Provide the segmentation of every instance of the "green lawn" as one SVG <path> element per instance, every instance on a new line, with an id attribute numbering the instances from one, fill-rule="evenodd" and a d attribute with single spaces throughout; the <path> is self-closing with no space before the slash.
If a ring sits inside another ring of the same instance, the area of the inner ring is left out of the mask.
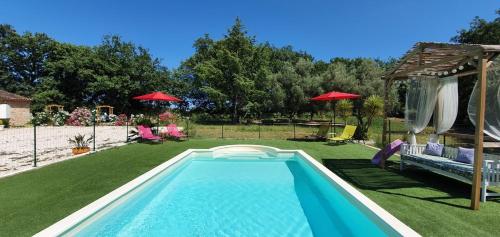
<path id="1" fill-rule="evenodd" d="M 333 171 L 352 184 L 377 203 L 424 236 L 493 236 L 500 234 L 500 226 L 498 220 L 500 209 L 499 199 L 482 203 L 480 212 L 468 210 L 470 186 L 422 171 L 410 170 L 400 173 L 398 169 L 397 159 L 390 163 L 388 169 L 384 170 L 371 166 L 368 159 L 376 152 L 369 148 L 355 144 L 331 146 L 315 142 L 297 142 L 281 140 L 200 140 L 194 139 L 186 142 L 168 142 L 156 145 L 142 144 L 134 144 L 100 152 L 80 158 L 63 162 L 7 178 L 0 179 L 0 236 L 28 236 L 37 232 L 86 205 L 177 154 L 189 148 L 207 148 L 221 145 L 241 143 L 260 144 L 281 148 L 302 149 L 320 161 Z"/>

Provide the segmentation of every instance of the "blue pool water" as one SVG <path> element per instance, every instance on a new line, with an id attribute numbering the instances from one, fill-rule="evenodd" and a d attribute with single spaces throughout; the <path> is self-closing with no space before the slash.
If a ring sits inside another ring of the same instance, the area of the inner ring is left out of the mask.
<path id="1" fill-rule="evenodd" d="M 289 159 L 215 159 L 198 157 L 194 159 L 187 159 L 177 167 L 164 172 L 72 229 L 67 235 L 86 236 L 395 236 L 394 232 L 374 216 L 356 205 L 342 190 L 329 182 L 305 161 L 296 157 Z"/>

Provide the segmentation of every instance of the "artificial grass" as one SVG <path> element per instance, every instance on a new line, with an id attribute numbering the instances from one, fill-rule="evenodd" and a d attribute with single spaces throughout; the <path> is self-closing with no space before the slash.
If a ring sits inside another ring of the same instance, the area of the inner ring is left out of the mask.
<path id="1" fill-rule="evenodd" d="M 500 204 L 497 199 L 481 204 L 481 211 L 468 210 L 470 190 L 470 186 L 430 173 L 416 170 L 398 171 L 397 159 L 389 163 L 389 167 L 384 171 L 369 164 L 369 158 L 376 152 L 370 148 L 354 144 L 330 146 L 320 142 L 299 142 L 280 140 L 223 140 L 219 139 L 203 140 L 194 139 L 184 142 L 167 142 L 163 144 L 133 144 L 96 153 L 76 159 L 66 161 L 10 177 L 0 179 L 0 236 L 27 236 L 32 235 L 88 204 L 188 148 L 208 148 L 221 145 L 234 144 L 258 144 L 287 149 L 302 149 L 360 190 L 366 195 L 415 230 L 425 236 L 493 236 L 500 233 L 500 227 L 497 223 L 500 211 Z"/>

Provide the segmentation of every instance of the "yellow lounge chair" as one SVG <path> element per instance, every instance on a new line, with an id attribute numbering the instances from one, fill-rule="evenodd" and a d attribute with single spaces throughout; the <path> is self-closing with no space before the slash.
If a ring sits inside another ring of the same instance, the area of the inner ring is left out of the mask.
<path id="1" fill-rule="evenodd" d="M 329 138 L 328 141 L 330 143 L 344 142 L 344 143 L 351 140 L 354 135 L 357 128 L 357 126 L 350 125 L 346 125 L 341 135 Z"/>
<path id="2" fill-rule="evenodd" d="M 330 130 L 330 126 L 327 124 L 322 124 L 324 125 L 320 125 L 316 134 L 308 135 L 304 137 L 304 140 L 313 141 L 324 141 L 327 139 L 329 130 Z"/>

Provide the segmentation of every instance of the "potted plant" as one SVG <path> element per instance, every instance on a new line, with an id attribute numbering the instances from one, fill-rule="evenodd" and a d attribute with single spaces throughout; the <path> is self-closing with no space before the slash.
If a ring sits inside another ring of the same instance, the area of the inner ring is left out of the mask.
<path id="1" fill-rule="evenodd" d="M 0 119 L 0 130 L 3 130 L 5 128 L 9 128 L 9 119 Z"/>
<path id="2" fill-rule="evenodd" d="M 86 140 L 85 135 L 78 134 L 78 135 L 73 138 L 68 139 L 68 142 L 75 145 L 76 146 L 72 148 L 72 154 L 75 155 L 82 154 L 90 151 L 89 145 L 93 140 L 93 136 L 88 137 Z"/>

